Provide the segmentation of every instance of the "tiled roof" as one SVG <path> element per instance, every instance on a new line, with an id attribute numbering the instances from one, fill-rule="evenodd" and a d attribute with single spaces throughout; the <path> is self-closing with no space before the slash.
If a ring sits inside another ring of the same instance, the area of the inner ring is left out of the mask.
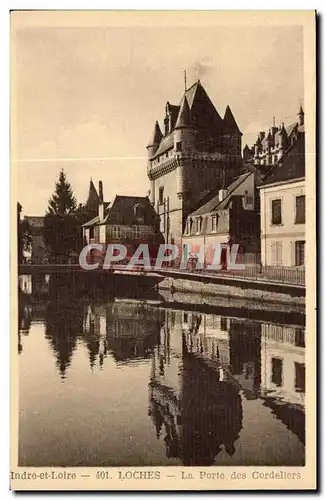
<path id="1" fill-rule="evenodd" d="M 165 152 L 170 149 L 173 148 L 174 143 L 174 139 L 172 134 L 170 134 L 162 138 L 161 142 L 158 149 L 153 157 L 154 158 Z"/>
<path id="2" fill-rule="evenodd" d="M 96 225 L 99 221 L 99 217 L 97 214 L 97 216 L 83 224 L 82 227 L 90 227 Z"/>
<path id="3" fill-rule="evenodd" d="M 229 106 L 230 105 L 227 105 L 225 113 L 223 120 L 223 129 L 224 133 L 228 133 L 236 131 L 236 132 L 241 133 L 239 128 L 236 122 L 233 114 Z"/>
<path id="4" fill-rule="evenodd" d="M 228 193 L 226 197 L 221 201 L 219 201 L 219 194 L 217 194 L 209 201 L 198 209 L 189 215 L 192 216 L 202 215 L 204 214 L 220 210 L 227 208 L 235 191 L 251 174 L 251 172 L 240 175 L 232 184 L 230 184 L 227 189 Z"/>
<path id="5" fill-rule="evenodd" d="M 185 95 L 187 99 L 189 106 L 190 110 L 192 108 L 196 92 L 200 84 L 200 82 L 199 80 L 189 88 L 186 90 Z"/>
<path id="6" fill-rule="evenodd" d="M 189 122 L 198 130 L 202 130 L 207 139 L 220 135 L 223 131 L 223 121 L 204 89 L 199 80 L 185 91 L 181 101 L 180 106 L 175 106 L 167 103 L 171 114 L 172 124 L 172 131 L 175 127 L 176 121 L 180 127 L 179 117 L 182 125 Z M 164 153 L 169 149 L 173 147 L 173 138 L 170 133 L 162 138 L 158 148 L 153 157 L 154 158 Z M 231 127 L 234 132 L 235 129 L 239 130 L 229 106 L 226 111 L 226 126 Z M 188 103 L 190 112 L 185 108 Z M 181 106 L 183 109 L 181 114 Z"/>
<path id="7" fill-rule="evenodd" d="M 296 141 L 294 145 L 289 148 L 286 153 L 276 165 L 269 170 L 262 180 L 262 185 L 267 185 L 287 181 L 289 181 L 305 177 L 305 157 L 304 148 L 300 142 L 304 141 L 304 137 Z M 301 150 L 299 149 L 301 146 Z"/>
<path id="8" fill-rule="evenodd" d="M 297 122 L 295 123 L 294 123 L 286 127 L 285 126 L 285 130 L 287 134 L 287 136 L 291 136 L 290 135 L 296 127 L 297 126 Z"/>
<path id="9" fill-rule="evenodd" d="M 159 125 L 158 121 L 156 121 L 151 139 L 149 142 L 148 146 L 159 144 L 163 136 L 160 128 Z"/>
<path id="10" fill-rule="evenodd" d="M 140 205 L 144 210 L 143 214 L 144 220 L 144 224 L 152 225 L 156 224 L 157 216 L 155 211 L 152 206 L 148 197 L 115 195 L 116 196 L 111 206 L 105 219 L 105 223 L 115 224 L 130 225 L 137 224 L 138 222 L 134 209 L 135 205 Z"/>
<path id="11" fill-rule="evenodd" d="M 99 196 L 97 191 L 91 178 L 90 182 L 88 198 L 86 205 L 90 203 L 98 202 L 99 200 Z"/>
<path id="12" fill-rule="evenodd" d="M 184 98 L 181 105 L 177 120 L 175 127 L 175 129 L 178 128 L 192 127 L 192 121 L 190 109 L 186 98 L 184 96 Z"/>

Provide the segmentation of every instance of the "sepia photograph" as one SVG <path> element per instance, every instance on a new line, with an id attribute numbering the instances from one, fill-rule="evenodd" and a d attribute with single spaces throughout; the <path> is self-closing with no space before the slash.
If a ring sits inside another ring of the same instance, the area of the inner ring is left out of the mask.
<path id="1" fill-rule="evenodd" d="M 110 11 L 12 11 L 11 16 L 11 293 L 11 489 L 57 489 L 314 489 L 316 480 L 315 389 L 316 300 L 315 165 L 316 104 L 315 99 L 315 11 L 118 12 Z"/>

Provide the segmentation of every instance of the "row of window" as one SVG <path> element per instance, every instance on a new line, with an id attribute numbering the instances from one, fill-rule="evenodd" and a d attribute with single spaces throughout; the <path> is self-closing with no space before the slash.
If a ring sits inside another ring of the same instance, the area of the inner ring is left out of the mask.
<path id="1" fill-rule="evenodd" d="M 282 253 L 283 249 L 283 245 L 281 241 L 277 241 L 272 243 L 271 248 L 272 253 L 271 258 L 271 266 L 283 266 L 283 258 Z M 305 263 L 305 241 L 295 241 L 295 266 L 303 266 Z"/>
<path id="2" fill-rule="evenodd" d="M 200 233 L 202 229 L 202 225 L 203 219 L 202 217 L 199 217 L 194 220 L 192 219 L 187 220 L 186 225 L 186 234 L 191 234 L 193 230 L 195 223 L 195 231 L 196 233 Z M 216 232 L 218 228 L 218 224 L 219 216 L 218 214 L 215 214 L 210 217 L 210 231 L 212 232 Z"/>
<path id="3" fill-rule="evenodd" d="M 120 239 L 121 238 L 123 233 L 122 234 L 121 226 L 113 226 L 112 229 L 112 237 L 116 239 Z M 132 237 L 135 238 L 140 238 L 141 234 L 140 226 L 135 225 L 134 227 L 133 225 Z"/>
<path id="4" fill-rule="evenodd" d="M 112 229 L 112 237 L 116 239 L 120 239 L 122 236 L 121 226 L 113 226 Z M 141 234 L 141 231 L 140 226 L 133 226 L 132 237 L 136 238 L 140 238 Z M 93 226 L 89 228 L 89 237 L 90 239 L 94 239 L 94 226 Z"/>
<path id="5" fill-rule="evenodd" d="M 296 196 L 295 215 L 295 223 L 300 224 L 305 223 L 305 195 Z M 272 210 L 271 225 L 282 225 L 282 199 L 273 199 L 272 202 Z"/>
<path id="6" fill-rule="evenodd" d="M 199 217 L 195 219 L 195 221 L 192 219 L 187 220 L 186 225 L 186 234 L 190 234 L 192 232 L 195 222 L 196 233 L 197 233 L 201 232 L 202 226 L 202 217 Z M 215 231 L 216 231 L 217 225 L 217 218 L 218 217 L 217 215 L 212 217 L 212 228 L 214 223 Z M 214 218 L 214 222 L 213 221 Z"/>
<path id="7" fill-rule="evenodd" d="M 283 359 L 279 358 L 271 358 L 271 366 L 272 370 L 271 377 L 271 382 L 278 387 L 282 387 L 284 382 L 283 377 Z M 302 363 L 294 362 L 295 372 L 295 379 L 294 381 L 295 391 L 305 393 L 305 365 Z"/>

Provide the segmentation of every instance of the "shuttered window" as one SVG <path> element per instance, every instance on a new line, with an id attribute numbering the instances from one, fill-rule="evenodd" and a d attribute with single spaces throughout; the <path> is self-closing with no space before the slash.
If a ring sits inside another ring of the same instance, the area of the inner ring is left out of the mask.
<path id="1" fill-rule="evenodd" d="M 279 199 L 275 200 L 272 200 L 272 224 L 274 225 L 278 225 L 282 223 L 282 201 Z"/>

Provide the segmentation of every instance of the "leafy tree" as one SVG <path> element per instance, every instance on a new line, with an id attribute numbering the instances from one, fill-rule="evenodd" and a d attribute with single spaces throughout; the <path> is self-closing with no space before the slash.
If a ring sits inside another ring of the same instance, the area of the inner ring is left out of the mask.
<path id="1" fill-rule="evenodd" d="M 80 218 L 78 214 L 76 198 L 73 193 L 73 189 L 67 179 L 65 172 L 62 169 L 59 175 L 59 179 L 56 183 L 54 192 L 52 196 L 49 200 L 49 204 L 44 221 L 44 240 L 47 247 L 48 258 L 53 261 L 61 263 L 67 262 L 71 253 L 79 251 L 81 243 L 81 235 Z"/>

